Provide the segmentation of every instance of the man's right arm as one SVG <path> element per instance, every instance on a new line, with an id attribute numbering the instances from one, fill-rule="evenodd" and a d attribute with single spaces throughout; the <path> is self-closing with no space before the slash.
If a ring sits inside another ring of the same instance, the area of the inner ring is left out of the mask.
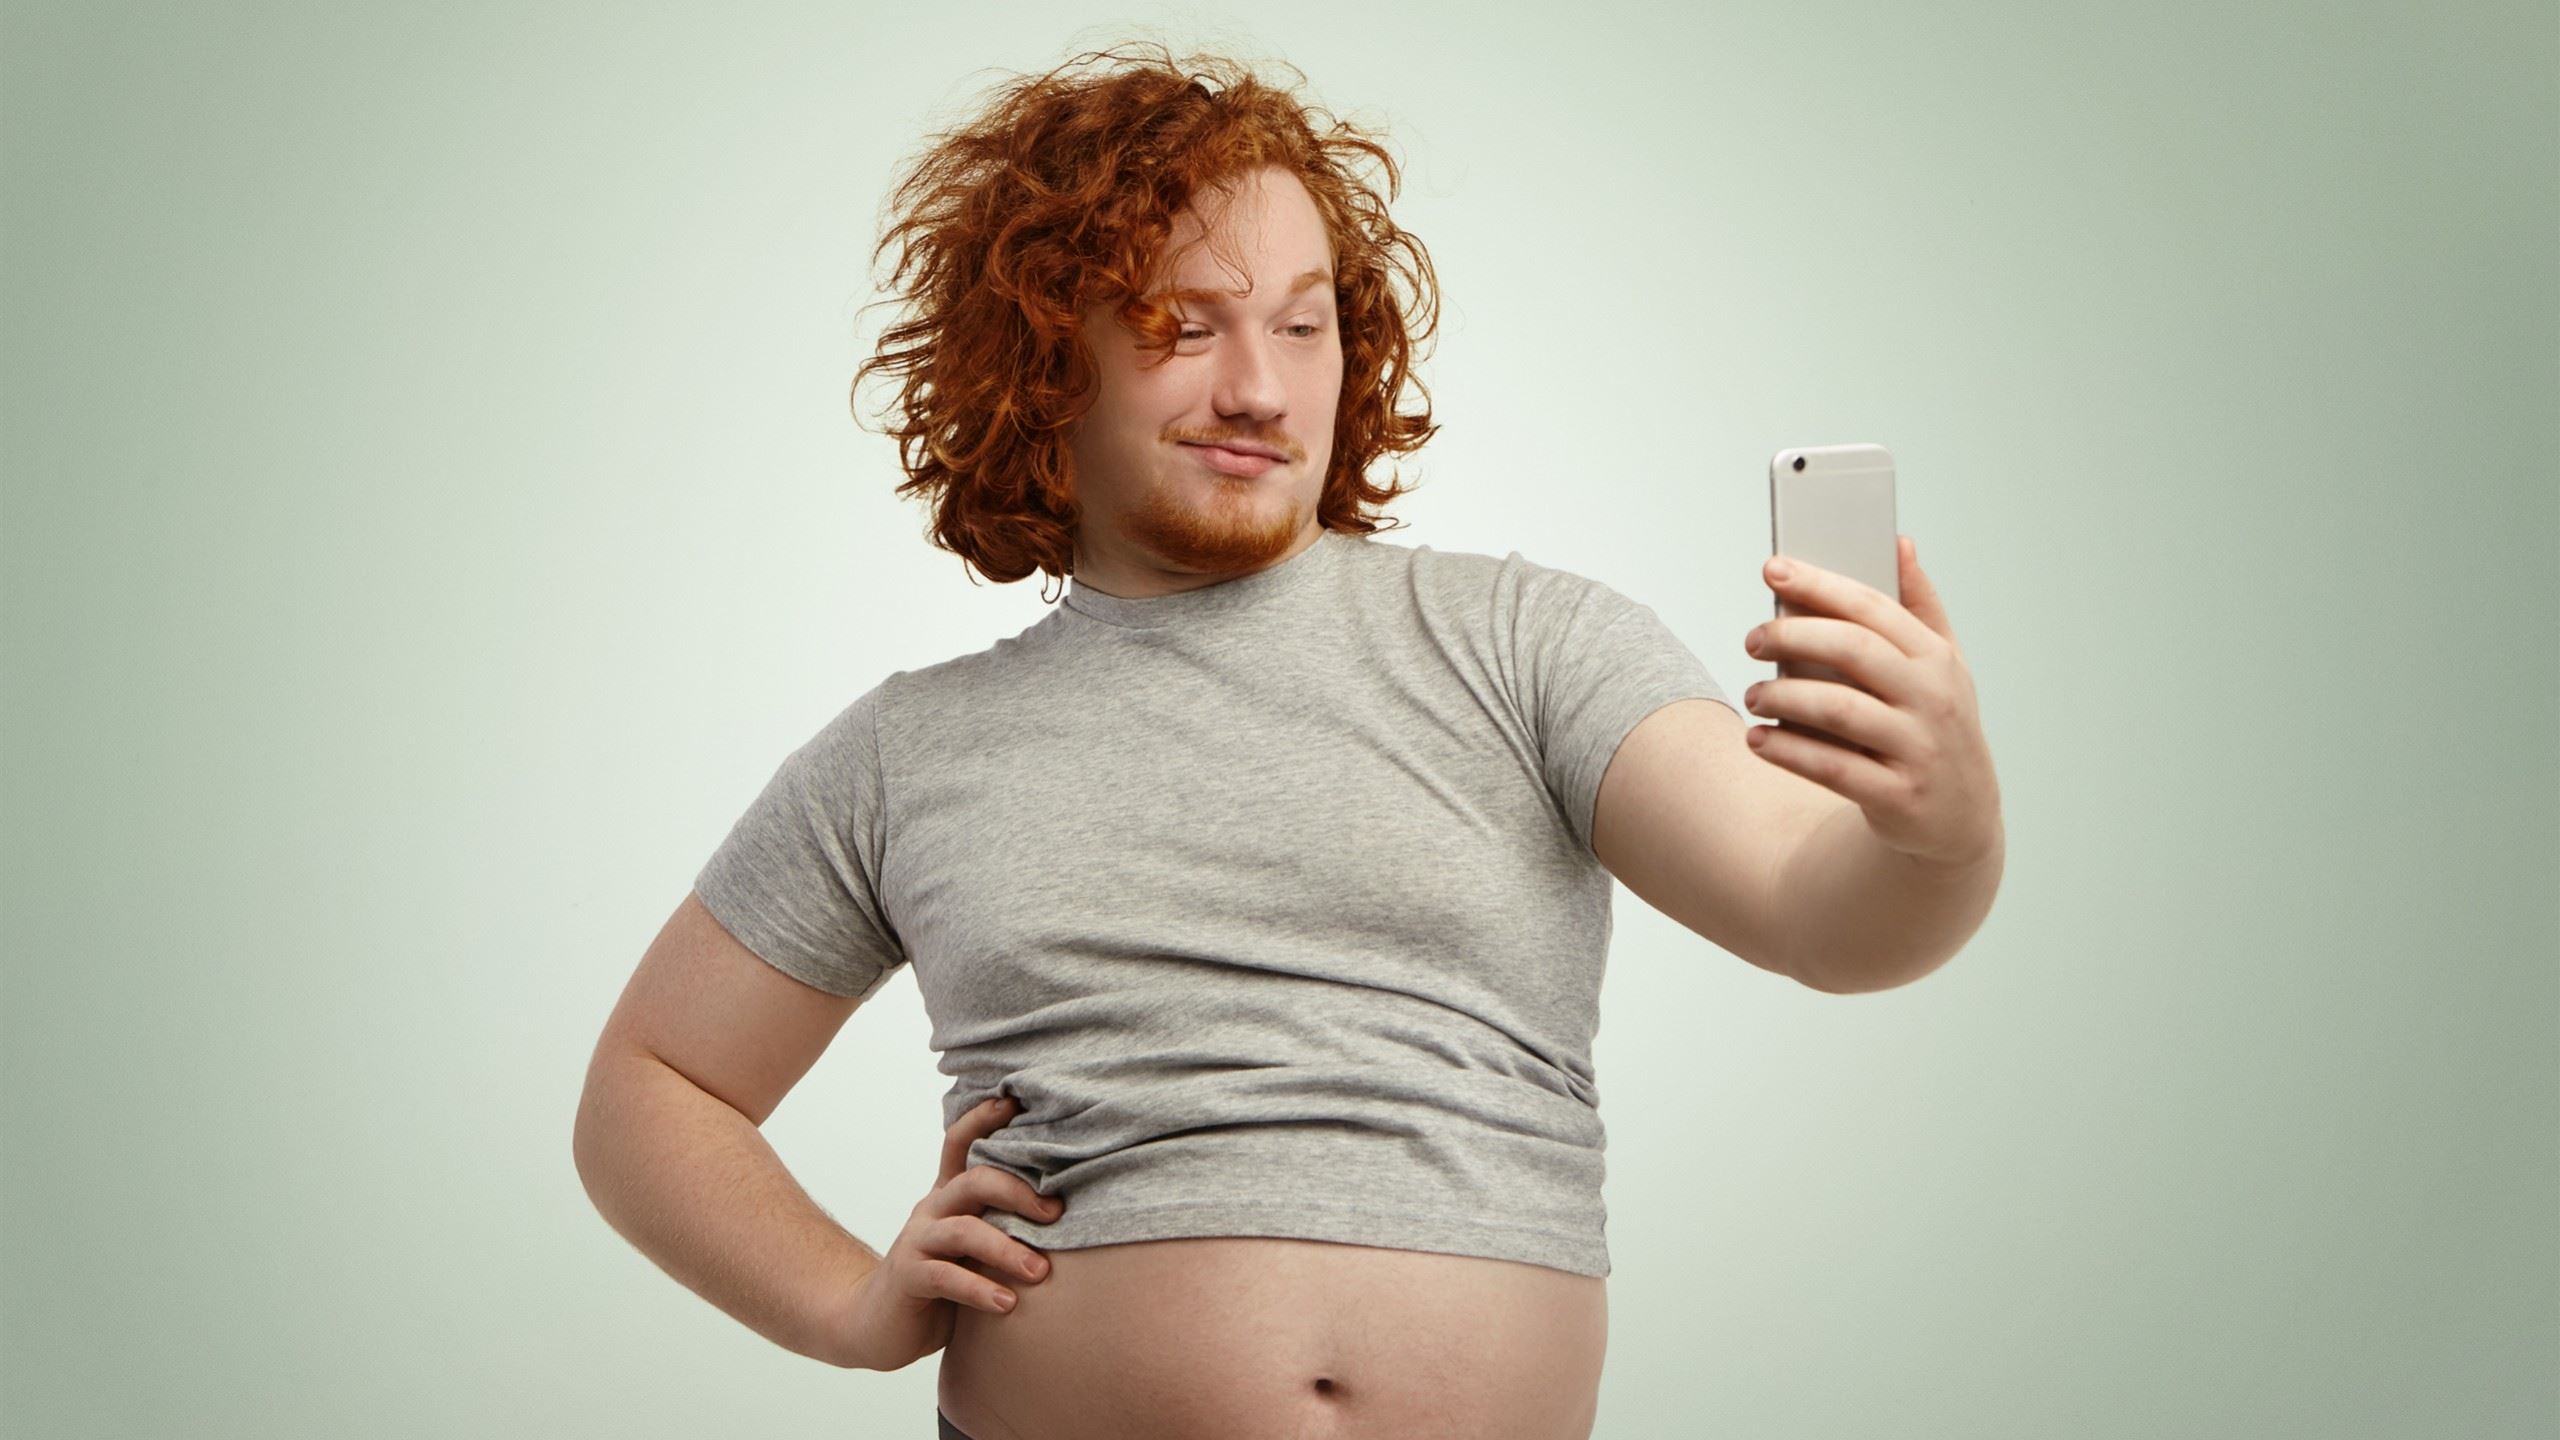
<path id="1" fill-rule="evenodd" d="M 575 1164 L 588 1194 L 611 1226 L 672 1278 L 766 1338 L 797 1353 L 842 1366 L 842 1337 L 828 1333 L 829 1318 L 843 1314 L 842 1296 L 882 1258 L 828 1217 L 790 1174 L 760 1131 L 761 1124 L 822 1052 L 859 1002 L 812 988 L 767 964 L 723 929 L 690 893 L 647 953 L 605 1028 L 589 1067 L 572 1139 Z"/>

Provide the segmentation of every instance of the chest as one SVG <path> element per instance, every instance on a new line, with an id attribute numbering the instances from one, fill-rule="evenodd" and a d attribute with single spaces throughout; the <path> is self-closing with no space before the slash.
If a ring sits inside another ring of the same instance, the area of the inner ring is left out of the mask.
<path id="1" fill-rule="evenodd" d="M 1015 1014 L 1040 1000 L 1041 972 L 1016 961 L 1056 955 L 1107 965 L 1248 955 L 1270 965 L 1337 962 L 1481 969 L 1488 957 L 1536 957 L 1542 968 L 1607 927 L 1607 875 L 1574 843 L 1541 779 L 1535 750 L 1500 704 L 1460 683 L 1401 683 L 1392 671 L 1307 673 L 1276 659 L 1271 666 L 1154 674 L 1147 685 L 1102 686 L 1038 708 L 983 707 L 962 726 L 899 741 L 933 753 L 896 756 L 882 869 L 884 905 L 928 988 L 958 986 Z"/>

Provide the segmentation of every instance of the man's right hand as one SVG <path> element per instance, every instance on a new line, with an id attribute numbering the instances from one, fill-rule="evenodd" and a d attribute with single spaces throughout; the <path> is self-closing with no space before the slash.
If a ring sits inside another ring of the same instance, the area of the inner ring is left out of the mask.
<path id="1" fill-rule="evenodd" d="M 1046 1257 L 995 1228 L 978 1212 L 998 1206 L 1045 1225 L 1063 1215 L 1063 1202 L 1042 1195 L 1009 1172 L 985 1164 L 963 1170 L 971 1145 L 1013 1120 L 1019 1103 L 1000 1095 L 969 1111 L 947 1131 L 938 1178 L 882 1259 L 847 1292 L 836 1331 L 847 1367 L 892 1372 L 946 1347 L 960 1303 L 1001 1315 L 1011 1308 L 1015 1295 L 1006 1287 L 955 1262 L 970 1257 L 1008 1276 L 1035 1283 L 1049 1274 Z"/>

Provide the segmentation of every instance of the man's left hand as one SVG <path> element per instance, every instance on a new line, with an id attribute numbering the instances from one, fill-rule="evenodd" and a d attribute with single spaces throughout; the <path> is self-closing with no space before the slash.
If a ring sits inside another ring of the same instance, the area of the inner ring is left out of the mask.
<path id="1" fill-rule="evenodd" d="M 1916 544 L 1897 536 L 1902 603 L 1859 581 L 1791 558 L 1771 557 L 1763 577 L 1794 612 L 1765 622 L 1746 637 L 1745 649 L 1758 659 L 1817 663 L 1848 677 L 1854 684 L 1803 677 L 1775 677 L 1748 688 L 1743 703 L 1751 713 L 1816 727 L 1848 745 L 1768 724 L 1749 727 L 1747 738 L 1760 756 L 1857 803 L 1877 838 L 1894 850 L 1937 864 L 1968 865 L 2000 849 L 2004 837 L 1997 780 L 1978 713 L 1973 682 L 1938 594 L 1916 562 Z"/>

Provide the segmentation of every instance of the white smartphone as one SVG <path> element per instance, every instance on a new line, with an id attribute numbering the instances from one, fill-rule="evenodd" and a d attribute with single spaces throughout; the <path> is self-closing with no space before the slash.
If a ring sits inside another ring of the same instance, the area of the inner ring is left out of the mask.
<path id="1" fill-rule="evenodd" d="M 1802 561 L 1867 584 L 1899 603 L 1899 538 L 1893 460 L 1887 448 L 1872 443 L 1781 449 L 1769 462 L 1773 554 Z M 1815 662 L 1780 660 L 1780 677 L 1817 679 L 1855 685 L 1846 675 Z M 1866 748 L 1798 722 L 1781 719 L 1778 726 L 1868 754 Z M 1817 611 L 1797 611 L 1773 593 L 1774 614 L 1779 617 Z"/>

